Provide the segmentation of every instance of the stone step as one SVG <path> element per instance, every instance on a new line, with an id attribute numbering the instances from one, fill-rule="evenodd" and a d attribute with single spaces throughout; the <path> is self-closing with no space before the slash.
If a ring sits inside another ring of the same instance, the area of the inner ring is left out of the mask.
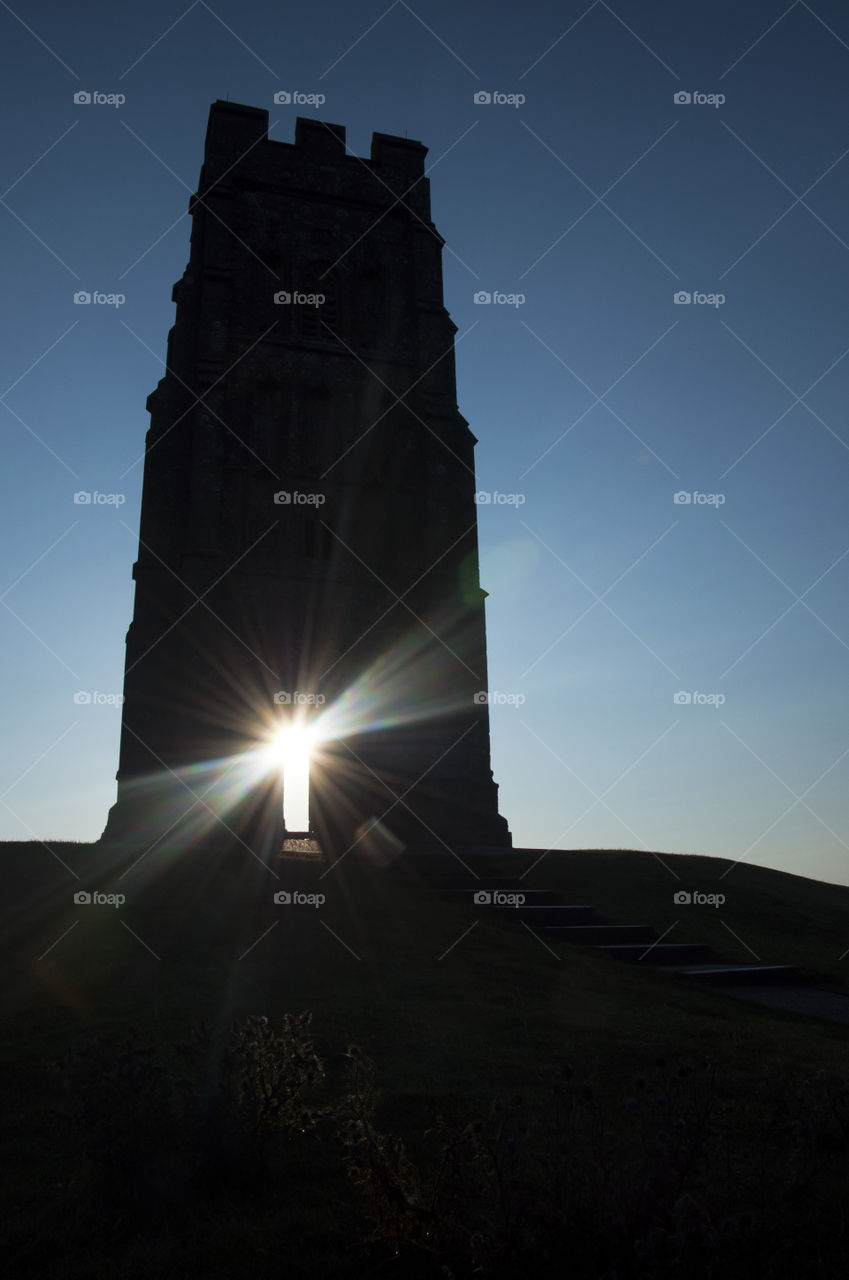
<path id="1" fill-rule="evenodd" d="M 595 907 L 587 905 L 539 905 L 527 904 L 514 907 L 507 906 L 481 905 L 479 909 L 499 918 L 520 920 L 532 926 L 584 924 L 592 922 L 595 912 Z"/>
<path id="2" fill-rule="evenodd" d="M 799 981 L 799 971 L 797 966 L 776 964 L 732 964 L 718 963 L 710 965 L 695 964 L 681 966 L 677 971 L 681 976 L 691 980 L 714 984 L 759 983 L 779 983 L 790 980 Z"/>
<path id="3" fill-rule="evenodd" d="M 632 924 L 590 924 L 586 925 L 550 925 L 542 927 L 542 933 L 553 938 L 558 938 L 571 943 L 591 945 L 626 943 L 650 945 L 656 938 L 656 932 L 650 925 Z"/>
<path id="4" fill-rule="evenodd" d="M 621 961 L 658 966 L 706 962 L 710 962 L 716 957 L 712 949 L 703 944 L 667 943 L 657 943 L 656 945 L 626 944 L 602 945 L 598 949 Z"/>

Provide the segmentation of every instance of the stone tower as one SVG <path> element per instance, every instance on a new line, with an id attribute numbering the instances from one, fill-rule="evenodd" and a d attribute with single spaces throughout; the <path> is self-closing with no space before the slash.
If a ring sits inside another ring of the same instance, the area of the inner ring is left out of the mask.
<path id="1" fill-rule="evenodd" d="M 228 833 L 270 849 L 284 837 L 279 771 L 263 774 L 250 764 L 274 720 L 305 706 L 333 728 L 314 761 L 310 790 L 310 829 L 335 846 L 351 844 L 375 821 L 402 844 L 511 845 L 490 767 L 484 593 L 479 584 L 473 436 L 457 407 L 453 343 L 456 330 L 443 305 L 440 237 L 431 220 L 423 144 L 374 133 L 369 160 L 346 154 L 343 126 L 298 118 L 294 144 L 268 140 L 268 112 L 219 100 L 211 107 L 199 187 L 189 206 L 193 221 L 189 264 L 173 292 L 178 312 L 168 339 L 166 373 L 150 397 L 133 619 L 127 642 L 117 799 L 104 836 L 150 844 L 160 838 L 217 838 Z"/>

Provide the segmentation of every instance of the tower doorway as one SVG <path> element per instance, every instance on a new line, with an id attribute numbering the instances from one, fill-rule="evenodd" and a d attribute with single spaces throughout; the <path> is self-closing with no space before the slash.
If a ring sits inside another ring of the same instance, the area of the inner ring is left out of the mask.
<path id="1" fill-rule="evenodd" d="M 287 726 L 278 731 L 269 749 L 272 764 L 281 771 L 284 829 L 287 835 L 308 833 L 310 828 L 309 811 L 310 761 L 315 735 L 311 728 L 300 726 Z"/>

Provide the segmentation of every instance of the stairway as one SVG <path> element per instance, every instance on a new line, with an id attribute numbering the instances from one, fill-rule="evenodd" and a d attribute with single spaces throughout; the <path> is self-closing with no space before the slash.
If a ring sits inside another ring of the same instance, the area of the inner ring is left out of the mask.
<path id="1" fill-rule="evenodd" d="M 473 888 L 455 888 L 444 891 L 449 898 L 469 903 L 475 909 L 512 923 L 523 923 L 543 938 L 590 946 L 618 961 L 663 968 L 688 981 L 721 987 L 744 983 L 748 989 L 765 984 L 799 983 L 802 979 L 797 965 L 723 962 L 710 947 L 700 943 L 668 943 L 659 940 L 651 925 L 599 923 L 595 921 L 596 908 L 589 905 L 560 904 L 551 890 L 526 888 L 517 877 L 499 877 L 477 882 Z"/>

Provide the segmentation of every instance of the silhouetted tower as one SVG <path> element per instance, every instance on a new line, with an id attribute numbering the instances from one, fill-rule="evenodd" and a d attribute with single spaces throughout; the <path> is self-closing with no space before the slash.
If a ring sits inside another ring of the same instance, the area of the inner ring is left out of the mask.
<path id="1" fill-rule="evenodd" d="M 279 779 L 245 776 L 242 765 L 277 716 L 317 702 L 336 732 L 314 765 L 310 796 L 311 827 L 328 842 L 351 841 L 375 819 L 405 843 L 510 845 L 490 767 L 484 598 L 479 582 L 473 434 L 457 408 L 452 323 L 443 304 L 440 237 L 431 221 L 423 144 L 374 133 L 370 160 L 346 155 L 343 126 L 298 118 L 294 145 L 267 139 L 268 112 L 220 100 L 211 107 L 198 193 L 191 199 L 191 260 L 172 294 L 178 311 L 169 338 L 165 375 L 150 398 L 133 622 L 128 633 L 117 803 L 111 811 L 105 835 L 150 842 L 167 830 L 221 836 L 214 814 L 242 839 L 272 847 L 283 835 Z"/>

